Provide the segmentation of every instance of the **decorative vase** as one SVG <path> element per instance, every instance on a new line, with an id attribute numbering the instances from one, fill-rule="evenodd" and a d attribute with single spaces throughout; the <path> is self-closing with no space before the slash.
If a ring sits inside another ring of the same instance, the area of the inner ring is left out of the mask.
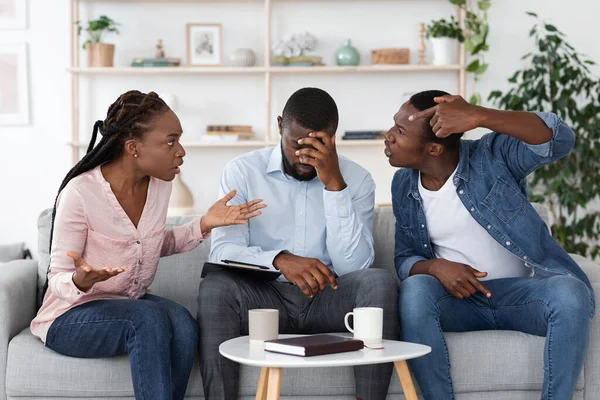
<path id="1" fill-rule="evenodd" d="M 186 184 L 182 181 L 181 174 L 177 174 L 172 182 L 172 190 L 168 207 L 168 215 L 173 216 L 179 216 L 193 214 L 194 210 L 194 201 L 193 196 Z"/>
<path id="2" fill-rule="evenodd" d="M 241 48 L 236 50 L 230 55 L 230 59 L 232 66 L 239 67 L 251 67 L 255 65 L 256 61 L 256 56 L 253 50 L 245 48 Z"/>
<path id="3" fill-rule="evenodd" d="M 98 43 L 89 43 L 86 45 L 87 55 L 87 61 L 88 67 L 112 67 L 114 60 L 114 52 L 115 44 L 110 44 L 102 43 L 96 42 Z"/>
<path id="4" fill-rule="evenodd" d="M 456 39 L 446 38 L 430 38 L 431 42 L 433 51 L 433 65 L 451 65 L 457 63 L 457 57 L 458 53 L 457 49 L 458 43 Z"/>
<path id="5" fill-rule="evenodd" d="M 352 40 L 348 39 L 344 42 L 344 46 L 337 51 L 336 56 L 336 61 L 338 66 L 354 66 L 359 65 L 360 59 L 360 55 L 359 51 L 355 48 L 351 46 L 351 41 Z"/>

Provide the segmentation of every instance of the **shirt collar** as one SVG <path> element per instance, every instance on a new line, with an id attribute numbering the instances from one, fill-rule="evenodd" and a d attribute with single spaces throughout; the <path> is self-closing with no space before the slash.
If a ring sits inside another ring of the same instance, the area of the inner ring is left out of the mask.
<path id="1" fill-rule="evenodd" d="M 283 175 L 284 173 L 282 156 L 281 143 L 280 143 L 274 147 L 273 147 L 266 170 L 267 174 L 280 171 Z"/>

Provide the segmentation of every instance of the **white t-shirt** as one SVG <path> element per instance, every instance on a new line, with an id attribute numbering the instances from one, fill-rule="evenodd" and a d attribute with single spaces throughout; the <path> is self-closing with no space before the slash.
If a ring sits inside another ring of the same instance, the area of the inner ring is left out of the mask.
<path id="1" fill-rule="evenodd" d="M 455 262 L 466 264 L 482 272 L 488 272 L 487 277 L 480 280 L 487 280 L 503 278 L 531 276 L 533 271 L 521 260 L 499 244 L 470 214 L 458 196 L 453 181 L 456 170 L 438 191 L 430 191 L 424 188 L 419 174 L 419 191 L 422 198 L 432 249 L 436 258 L 442 258 Z"/>

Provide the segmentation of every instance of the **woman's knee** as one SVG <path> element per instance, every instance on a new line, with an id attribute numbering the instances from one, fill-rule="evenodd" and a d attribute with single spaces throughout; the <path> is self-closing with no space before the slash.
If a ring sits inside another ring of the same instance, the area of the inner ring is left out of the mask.
<path id="1" fill-rule="evenodd" d="M 135 306 L 135 311 L 131 319 L 135 328 L 146 328 L 163 333 L 170 333 L 171 324 L 166 310 L 158 304 L 148 300 L 137 300 Z"/>
<path id="2" fill-rule="evenodd" d="M 198 341 L 199 332 L 197 322 L 186 308 L 179 304 L 175 303 L 169 310 L 170 321 L 173 333 L 178 339 L 186 341 L 190 345 L 195 347 Z"/>

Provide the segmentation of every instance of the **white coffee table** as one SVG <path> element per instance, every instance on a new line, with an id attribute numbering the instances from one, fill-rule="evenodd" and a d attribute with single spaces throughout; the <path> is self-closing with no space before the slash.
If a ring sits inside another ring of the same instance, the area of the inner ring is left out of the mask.
<path id="1" fill-rule="evenodd" d="M 251 366 L 261 367 L 256 396 L 256 400 L 275 400 L 280 398 L 280 391 L 282 368 L 304 368 L 350 366 L 365 365 L 393 362 L 405 396 L 406 400 L 417 400 L 415 389 L 405 360 L 416 358 L 432 352 L 429 346 L 399 341 L 383 340 L 383 350 L 364 349 L 357 351 L 310 357 L 302 357 L 268 352 L 264 351 L 264 345 L 250 344 L 248 336 L 243 336 L 223 342 L 219 348 L 220 354 L 229 359 L 239 363 Z M 280 338 L 291 337 L 301 335 L 279 335 Z"/>

